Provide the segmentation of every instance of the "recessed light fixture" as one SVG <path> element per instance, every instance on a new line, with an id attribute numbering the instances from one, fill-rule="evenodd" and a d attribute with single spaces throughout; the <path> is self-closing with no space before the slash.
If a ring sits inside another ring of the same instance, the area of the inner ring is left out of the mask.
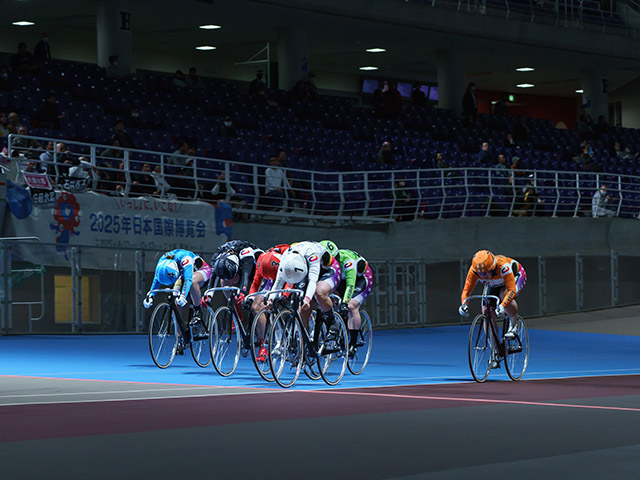
<path id="1" fill-rule="evenodd" d="M 531 67 L 519 67 L 521 68 L 516 68 L 516 71 L 521 72 L 527 72 L 534 71 L 535 69 Z"/>
<path id="2" fill-rule="evenodd" d="M 520 84 L 515 85 L 519 88 L 531 88 L 535 86 L 534 84 L 524 83 Z"/>
<path id="3" fill-rule="evenodd" d="M 379 53 L 386 52 L 386 49 L 382 48 L 370 48 L 365 50 L 367 51 L 365 52 L 374 53 Z"/>
<path id="4" fill-rule="evenodd" d="M 18 21 L 11 23 L 16 26 L 32 26 L 36 24 L 34 22 L 26 21 Z"/>
<path id="5" fill-rule="evenodd" d="M 579 89 L 575 90 L 575 93 L 579 94 L 583 94 L 584 92 L 584 90 L 582 89 Z"/>
<path id="6" fill-rule="evenodd" d="M 200 25 L 199 28 L 202 29 L 208 30 L 219 29 L 221 28 L 221 26 L 212 24 L 207 24 L 205 25 Z"/>
<path id="7" fill-rule="evenodd" d="M 378 67 L 374 66 L 363 66 L 358 68 L 361 70 L 366 71 L 378 70 Z"/>
<path id="8" fill-rule="evenodd" d="M 215 50 L 216 48 L 215 46 L 203 45 L 205 46 L 201 46 L 195 47 L 197 50 L 206 51 Z"/>

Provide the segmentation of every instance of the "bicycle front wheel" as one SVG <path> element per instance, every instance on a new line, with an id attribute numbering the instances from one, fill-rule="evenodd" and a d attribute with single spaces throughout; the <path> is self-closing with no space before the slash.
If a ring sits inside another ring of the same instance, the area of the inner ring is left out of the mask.
<path id="1" fill-rule="evenodd" d="M 323 342 L 320 346 L 318 353 L 319 354 L 318 363 L 320 374 L 327 385 L 335 385 L 340 382 L 346 370 L 348 355 L 348 333 L 344 322 L 339 314 L 334 313 L 334 317 L 338 324 L 338 331 L 333 339 L 327 340 L 327 332 L 325 333 Z"/>
<path id="2" fill-rule="evenodd" d="M 226 306 L 217 308 L 210 326 L 209 335 L 209 343 L 211 359 L 215 369 L 222 376 L 229 376 L 234 372 L 237 366 L 240 355 L 241 342 L 238 332 L 239 327 L 233 323 L 237 321 L 233 316 L 231 310 Z"/>
<path id="3" fill-rule="evenodd" d="M 486 315 L 482 314 L 476 316 L 472 323 L 469 334 L 468 353 L 469 364 L 472 376 L 477 382 L 481 383 L 486 380 L 490 372 L 493 347 L 493 343 L 490 324 Z"/>
<path id="4" fill-rule="evenodd" d="M 263 361 L 257 357 L 261 346 L 264 344 L 268 350 L 269 335 L 271 327 L 272 314 L 270 310 L 266 309 L 263 309 L 255 316 L 251 326 L 250 339 L 252 347 L 251 352 L 252 359 L 255 367 L 261 377 L 268 382 L 273 382 L 274 380 L 270 368 L 268 358 Z M 259 333 L 260 327 L 262 327 L 262 337 Z"/>
<path id="5" fill-rule="evenodd" d="M 159 368 L 167 368 L 172 362 L 176 353 L 179 338 L 176 332 L 176 316 L 170 305 L 165 302 L 157 305 L 152 314 L 149 325 L 149 346 L 151 355 L 154 362 Z"/>
<path id="6" fill-rule="evenodd" d="M 355 375 L 359 375 L 365 368 L 369 360 L 372 349 L 372 326 L 369 314 L 365 310 L 360 310 L 361 324 L 358 335 L 355 352 L 349 352 L 349 357 L 347 365 L 350 372 Z"/>
<path id="7" fill-rule="evenodd" d="M 208 305 L 207 307 L 202 309 L 202 316 L 199 322 L 192 326 L 191 347 L 192 356 L 196 364 L 202 368 L 205 368 L 211 364 L 211 354 L 209 346 L 209 337 L 210 327 L 213 320 L 214 312 Z"/>
<path id="8" fill-rule="evenodd" d="M 287 388 L 293 385 L 297 380 L 302 369 L 302 365 L 304 360 L 304 348 L 301 330 L 301 326 L 294 313 L 288 309 L 279 313 L 272 322 L 269 338 L 269 363 L 273 377 L 278 384 L 283 388 Z"/>
<path id="9" fill-rule="evenodd" d="M 525 372 L 528 364 L 529 348 L 529 343 L 528 330 L 522 317 L 517 316 L 517 332 L 514 339 L 505 339 L 506 353 L 505 365 L 507 373 L 513 381 L 517 381 L 521 379 Z"/>

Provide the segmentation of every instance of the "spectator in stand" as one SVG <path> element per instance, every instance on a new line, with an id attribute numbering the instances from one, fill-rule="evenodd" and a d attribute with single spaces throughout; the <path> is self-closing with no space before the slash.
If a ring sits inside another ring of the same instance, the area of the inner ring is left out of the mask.
<path id="1" fill-rule="evenodd" d="M 189 156 L 188 158 L 189 150 L 189 144 L 184 140 L 179 142 L 179 146 L 177 150 L 167 159 L 167 164 L 176 166 L 179 170 L 183 170 L 188 166 Z"/>
<path id="2" fill-rule="evenodd" d="M 59 141 L 56 145 L 55 163 L 51 165 L 50 174 L 56 174 L 55 169 L 57 166 L 58 174 L 63 176 L 68 174 L 69 166 L 71 164 L 71 160 L 73 156 L 72 152 L 68 150 L 65 144 Z"/>
<path id="3" fill-rule="evenodd" d="M 108 148 L 103 150 L 99 155 L 103 158 L 115 159 L 122 160 L 124 157 L 124 151 L 118 147 L 122 146 L 117 138 L 113 138 L 111 142 L 111 146 Z"/>
<path id="4" fill-rule="evenodd" d="M 395 119 L 399 118 L 402 112 L 402 97 L 400 93 L 397 89 L 397 83 L 394 81 L 388 81 L 388 90 L 383 93 L 382 97 L 384 113 L 386 117 Z"/>
<path id="5" fill-rule="evenodd" d="M 494 164 L 493 156 L 490 151 L 489 146 L 489 142 L 483 142 L 481 147 L 481 151 L 477 155 L 476 166 L 481 166 L 479 167 L 488 166 Z"/>
<path id="6" fill-rule="evenodd" d="M 222 201 L 227 203 L 231 196 L 236 194 L 236 192 L 232 185 L 226 181 L 226 176 L 224 171 L 221 171 L 217 177 L 217 181 L 210 191 L 211 197 L 214 201 L 218 202 Z"/>
<path id="7" fill-rule="evenodd" d="M 155 189 L 153 195 L 159 196 L 165 198 L 168 194 L 171 187 L 164 177 L 161 166 L 157 165 L 151 174 L 155 184 Z"/>
<path id="8" fill-rule="evenodd" d="M 223 124 L 219 126 L 218 131 L 218 137 L 229 138 L 237 138 L 238 136 L 233 124 L 232 117 L 228 116 L 224 118 Z"/>
<path id="9" fill-rule="evenodd" d="M 525 175 L 525 172 L 521 170 L 521 164 L 520 159 L 517 155 L 512 158 L 512 162 L 510 166 L 511 173 L 510 182 L 511 183 L 513 184 L 516 179 L 516 177 L 520 177 Z"/>
<path id="10" fill-rule="evenodd" d="M 105 73 L 106 77 L 113 78 L 118 78 L 123 76 L 120 71 L 118 64 L 118 55 L 112 55 L 108 57 L 109 65 L 105 69 Z"/>
<path id="11" fill-rule="evenodd" d="M 8 67 L 3 65 L 4 66 L 0 66 L 0 91 L 10 92 L 14 90 L 14 83 L 13 79 L 10 74 Z"/>
<path id="12" fill-rule="evenodd" d="M 94 168 L 94 190 L 99 193 L 106 195 L 112 195 L 115 191 L 116 185 L 113 179 L 114 178 L 112 168 L 113 168 L 108 162 L 103 162 Z"/>
<path id="13" fill-rule="evenodd" d="M 25 169 L 25 172 L 30 173 L 45 174 L 47 173 L 45 168 L 41 166 L 42 165 L 38 162 L 33 160 L 29 160 L 31 161 L 28 161 Z"/>
<path id="14" fill-rule="evenodd" d="M 581 139 L 592 139 L 594 136 L 594 128 L 593 121 L 590 115 L 584 110 L 582 110 L 577 123 L 576 128 Z"/>
<path id="15" fill-rule="evenodd" d="M 436 153 L 435 164 L 436 168 L 440 169 L 449 168 L 449 166 L 444 159 L 443 155 L 440 151 Z"/>
<path id="16" fill-rule="evenodd" d="M 421 89 L 421 85 L 418 83 L 414 83 L 412 87 L 412 91 L 411 96 L 412 105 L 417 106 L 423 106 L 427 104 L 427 99 L 425 93 Z"/>
<path id="17" fill-rule="evenodd" d="M 493 166 L 496 170 L 498 175 L 505 177 L 509 174 L 505 155 L 503 154 L 499 154 L 498 157 L 498 163 Z"/>
<path id="18" fill-rule="evenodd" d="M 511 133 L 507 133 L 507 136 L 504 143 L 504 146 L 509 148 L 509 147 L 513 148 L 518 147 L 518 145 L 514 138 L 513 134 Z"/>
<path id="19" fill-rule="evenodd" d="M 200 89 L 200 90 L 205 88 L 203 83 L 199 76 L 197 75 L 197 71 L 196 67 L 190 67 L 189 72 L 184 81 L 187 87 L 194 89 Z"/>
<path id="20" fill-rule="evenodd" d="M 4 113 L 0 113 L 0 138 L 7 137 L 8 137 L 9 133 L 8 126 L 8 121 L 6 116 Z"/>
<path id="21" fill-rule="evenodd" d="M 130 111 L 126 120 L 125 124 L 127 128 L 144 128 L 146 124 L 142 121 L 139 108 L 134 106 Z"/>
<path id="22" fill-rule="evenodd" d="M 528 141 L 530 137 L 529 131 L 527 127 L 524 122 L 524 119 L 522 115 L 517 115 L 513 130 L 513 137 L 516 142 L 519 143 Z"/>
<path id="23" fill-rule="evenodd" d="M 625 160 L 630 160 L 635 158 L 639 155 L 631 152 L 631 148 L 628 144 L 625 148 L 623 153 L 620 158 L 624 159 Z"/>
<path id="24" fill-rule="evenodd" d="M 8 116 L 8 122 L 6 127 L 10 135 L 11 134 L 17 134 L 18 130 L 19 125 L 20 127 L 20 122 L 18 114 L 15 112 L 11 112 Z"/>
<path id="25" fill-rule="evenodd" d="M 131 148 L 136 148 L 134 143 L 130 136 L 126 132 L 125 128 L 125 124 L 123 120 L 116 120 L 114 127 L 114 134 L 112 137 L 112 141 L 117 140 L 122 148 L 130 149 Z"/>
<path id="26" fill-rule="evenodd" d="M 18 52 L 10 57 L 10 65 L 14 74 L 32 74 L 37 73 L 39 69 L 32 54 L 28 51 L 26 43 L 22 42 L 18 44 Z"/>
<path id="27" fill-rule="evenodd" d="M 610 130 L 610 127 L 604 115 L 600 115 L 598 118 L 598 122 L 597 123 L 594 127 L 594 132 L 596 136 L 601 136 L 605 134 L 608 134 Z"/>
<path id="28" fill-rule="evenodd" d="M 497 102 L 494 106 L 493 114 L 497 116 L 507 116 L 508 112 L 507 101 L 507 97 L 503 95 L 500 101 Z"/>
<path id="29" fill-rule="evenodd" d="M 268 204 L 277 207 L 282 207 L 282 211 L 284 211 L 284 203 L 286 196 L 286 190 L 291 188 L 286 176 L 285 170 L 282 167 L 277 157 L 273 156 L 269 160 L 270 167 L 266 169 L 265 176 L 265 196 L 268 202 Z"/>
<path id="30" fill-rule="evenodd" d="M 182 89 L 187 87 L 185 76 L 182 70 L 178 69 L 174 74 L 171 84 L 172 89 Z"/>
<path id="31" fill-rule="evenodd" d="M 610 195 L 608 193 L 608 189 L 606 185 L 601 185 L 598 191 L 596 191 L 592 198 L 592 217 L 610 217 L 615 216 L 616 213 L 612 210 L 607 208 L 608 204 L 611 199 Z"/>
<path id="32" fill-rule="evenodd" d="M 54 146 L 54 141 L 49 141 L 45 147 L 45 151 L 40 154 L 39 159 L 41 165 L 49 171 L 52 171 L 54 163 L 54 158 L 53 154 Z"/>
<path id="33" fill-rule="evenodd" d="M 264 92 L 266 91 L 266 86 L 262 79 L 263 77 L 263 71 L 257 71 L 256 76 L 251 82 L 249 86 L 249 95 L 252 100 L 256 101 L 256 98 Z"/>
<path id="34" fill-rule="evenodd" d="M 409 221 L 413 220 L 415 207 L 411 206 L 412 200 L 411 193 L 406 188 L 406 182 L 403 180 L 399 180 L 395 182 L 393 191 L 394 199 L 394 213 L 398 221 Z"/>
<path id="35" fill-rule="evenodd" d="M 118 167 L 117 171 L 113 173 L 113 180 L 115 184 L 115 189 L 116 193 L 120 195 L 124 195 L 127 179 L 126 181 L 125 168 L 125 164 L 122 160 L 118 163 Z"/>
<path id="36" fill-rule="evenodd" d="M 34 56 L 37 60 L 42 62 L 51 60 L 51 53 L 48 34 L 45 32 L 43 32 L 40 41 L 35 45 L 34 50 Z"/>
<path id="37" fill-rule="evenodd" d="M 388 90 L 387 81 L 382 81 L 382 88 L 379 83 L 378 86 L 374 92 L 373 91 L 372 97 L 371 104 L 374 115 L 379 116 L 383 116 L 383 91 Z"/>
<path id="38" fill-rule="evenodd" d="M 132 184 L 131 193 L 135 194 L 144 195 L 151 195 L 156 191 L 154 179 L 151 174 L 152 171 L 149 162 L 142 165 L 140 173 L 133 174 L 133 179 Z"/>
<path id="39" fill-rule="evenodd" d="M 68 175 L 70 178 L 83 179 L 91 179 L 91 171 L 92 167 L 86 156 L 82 156 L 78 158 L 72 158 L 70 162 L 71 165 L 69 169 Z"/>
<path id="40" fill-rule="evenodd" d="M 467 124 L 471 124 L 476 122 L 478 111 L 478 105 L 476 97 L 476 84 L 472 82 L 468 84 L 468 85 L 465 93 L 462 100 L 463 113 L 464 119 Z"/>
<path id="41" fill-rule="evenodd" d="M 389 166 L 393 165 L 393 154 L 390 143 L 388 141 L 384 141 L 378 153 L 378 158 L 377 160 L 379 165 Z"/>
<path id="42" fill-rule="evenodd" d="M 61 128 L 60 120 L 66 118 L 65 114 L 59 112 L 57 105 L 57 100 L 54 93 L 50 91 L 47 95 L 44 103 L 38 112 L 36 117 L 39 128 L 45 128 L 49 129 L 60 130 Z"/>
<path id="43" fill-rule="evenodd" d="M 523 196 L 514 210 L 514 215 L 520 217 L 527 216 L 531 216 L 534 214 L 537 204 L 542 203 L 542 201 L 540 198 L 534 186 L 528 185 L 524 189 Z"/>
<path id="44" fill-rule="evenodd" d="M 37 140 L 20 137 L 15 139 L 13 143 L 13 147 L 20 150 L 27 158 L 38 158 L 38 150 L 41 151 L 42 150 L 42 146 Z M 23 125 L 19 125 L 17 130 L 17 134 L 23 136 L 28 136 L 28 128 Z"/>
<path id="45" fill-rule="evenodd" d="M 172 178 L 170 183 L 172 186 L 170 193 L 174 194 L 181 199 L 194 199 L 196 190 L 195 184 L 192 175 L 194 173 L 186 169 L 180 169 L 176 172 L 176 176 Z"/>
<path id="46" fill-rule="evenodd" d="M 624 155 L 624 150 L 622 147 L 621 143 L 617 140 L 614 144 L 611 154 L 613 156 L 617 158 L 622 158 Z"/>

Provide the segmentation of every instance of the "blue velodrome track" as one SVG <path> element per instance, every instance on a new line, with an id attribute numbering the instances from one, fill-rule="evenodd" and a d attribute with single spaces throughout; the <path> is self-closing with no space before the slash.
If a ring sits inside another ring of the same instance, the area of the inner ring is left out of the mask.
<path id="1" fill-rule="evenodd" d="M 154 366 L 149 353 L 147 337 L 143 335 L 84 335 L 60 336 L 16 336 L 0 337 L 0 374 L 5 375 L 198 385 L 261 388 L 274 388 L 274 384 L 263 381 L 256 372 L 250 358 L 241 358 L 238 368 L 231 377 L 221 378 L 211 366 L 203 370 L 195 365 L 188 350 L 184 356 L 177 356 L 169 368 L 162 370 Z M 468 326 L 452 326 L 403 330 L 375 331 L 371 361 L 362 376 L 352 376 L 348 372 L 337 387 L 344 388 L 435 384 L 471 381 L 467 359 Z M 530 357 L 525 379 L 546 379 L 591 376 L 640 374 L 640 336 L 601 334 L 530 329 Z M 301 375 L 294 388 L 304 389 L 324 389 L 328 387 L 321 381 L 314 382 Z M 508 379 L 503 369 L 491 371 L 490 379 Z"/>

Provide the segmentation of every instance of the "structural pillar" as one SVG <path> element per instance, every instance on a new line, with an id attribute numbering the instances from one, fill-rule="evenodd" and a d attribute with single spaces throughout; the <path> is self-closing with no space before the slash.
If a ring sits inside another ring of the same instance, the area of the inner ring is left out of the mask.
<path id="1" fill-rule="evenodd" d="M 278 74 L 279 88 L 289 90 L 295 85 L 298 80 L 306 79 L 309 72 L 308 55 L 308 46 L 306 30 L 300 27 L 287 27 L 279 30 L 278 45 Z"/>
<path id="2" fill-rule="evenodd" d="M 596 124 L 599 116 L 602 115 L 609 121 L 608 98 L 608 80 L 603 72 L 596 70 L 587 70 L 582 73 L 582 87 L 583 91 L 582 98 L 582 105 L 584 109 L 591 117 Z"/>
<path id="3" fill-rule="evenodd" d="M 131 71 L 131 0 L 98 0 L 96 8 L 97 34 L 98 64 L 101 68 L 109 66 L 109 57 L 113 55 L 118 55 L 118 69 L 122 75 L 128 75 Z"/>
<path id="4" fill-rule="evenodd" d="M 459 52 L 443 51 L 437 52 L 437 76 L 439 100 L 439 108 L 454 110 L 458 114 L 462 114 L 462 99 L 466 89 L 466 78 L 465 67 L 460 57 Z"/>

